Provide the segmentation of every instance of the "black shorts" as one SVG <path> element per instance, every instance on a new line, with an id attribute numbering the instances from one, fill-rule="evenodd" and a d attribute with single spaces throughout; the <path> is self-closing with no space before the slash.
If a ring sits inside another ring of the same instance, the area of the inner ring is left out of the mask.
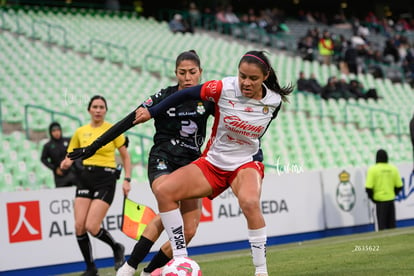
<path id="1" fill-rule="evenodd" d="M 76 190 L 76 197 L 80 197 L 94 199 L 100 199 L 106 202 L 110 205 L 114 198 L 117 177 L 115 168 L 110 168 L 94 166 L 86 166 L 80 176 L 80 183 Z"/>
<path id="2" fill-rule="evenodd" d="M 181 167 L 192 162 L 192 160 L 185 160 L 189 162 L 184 162 L 184 165 L 182 159 L 179 165 L 175 162 L 171 160 L 166 160 L 168 159 L 158 157 L 150 156 L 148 163 L 148 178 L 150 182 L 151 187 L 153 182 L 153 181 L 160 176 L 163 175 L 169 174 Z"/>

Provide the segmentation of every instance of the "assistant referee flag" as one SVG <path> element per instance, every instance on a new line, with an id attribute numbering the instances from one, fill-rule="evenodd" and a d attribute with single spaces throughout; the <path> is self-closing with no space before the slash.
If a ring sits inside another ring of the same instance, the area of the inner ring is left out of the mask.
<path id="1" fill-rule="evenodd" d="M 156 214 L 150 207 L 137 203 L 126 197 L 124 197 L 123 211 L 122 220 L 122 224 L 121 229 L 124 234 L 133 239 L 138 240 L 142 234 L 144 230 L 149 223 L 156 215 Z"/>

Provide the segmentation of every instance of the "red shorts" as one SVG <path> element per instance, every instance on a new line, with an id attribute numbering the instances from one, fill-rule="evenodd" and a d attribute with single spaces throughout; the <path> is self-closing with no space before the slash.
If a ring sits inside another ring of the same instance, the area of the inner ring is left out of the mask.
<path id="1" fill-rule="evenodd" d="M 200 157 L 200 158 L 192 162 L 194 164 L 198 166 L 202 171 L 207 180 L 211 186 L 213 190 L 213 194 L 207 198 L 213 199 L 219 195 L 230 186 L 232 182 L 236 177 L 238 173 L 241 169 L 248 168 L 253 168 L 258 171 L 262 178 L 264 177 L 264 166 L 262 162 L 256 161 L 252 161 L 242 165 L 233 171 L 225 171 L 218 168 L 207 161 L 204 157 Z"/>

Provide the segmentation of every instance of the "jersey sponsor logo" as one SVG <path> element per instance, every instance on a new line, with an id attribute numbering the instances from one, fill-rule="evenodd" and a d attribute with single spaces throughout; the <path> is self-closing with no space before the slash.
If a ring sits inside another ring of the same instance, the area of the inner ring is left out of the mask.
<path id="1" fill-rule="evenodd" d="M 171 117 L 175 117 L 176 115 L 176 111 L 175 107 L 172 107 L 170 108 L 166 111 L 167 115 Z"/>
<path id="2" fill-rule="evenodd" d="M 149 98 L 145 101 L 144 101 L 143 105 L 146 107 L 148 107 L 152 106 L 153 102 L 152 98 Z"/>
<path id="3" fill-rule="evenodd" d="M 9 229 L 9 242 L 12 243 L 29 241 L 40 240 L 42 239 L 42 234 L 39 201 L 29 201 L 25 202 L 7 203 L 8 231 Z"/>
<path id="4" fill-rule="evenodd" d="M 249 122 L 241 120 L 238 116 L 225 116 L 223 120 L 226 125 L 226 128 L 233 132 L 250 137 L 254 138 L 258 138 L 262 132 L 265 128 L 262 126 L 257 126 L 249 123 Z"/>
<path id="5" fill-rule="evenodd" d="M 173 238 L 175 245 L 176 249 L 181 249 L 185 248 L 185 241 L 184 237 L 183 230 L 182 226 L 179 226 L 179 227 L 172 230 L 173 234 Z"/>
<path id="6" fill-rule="evenodd" d="M 200 221 L 203 222 L 213 221 L 212 203 L 212 201 L 211 200 L 207 198 L 203 198 L 202 201 L 202 211 Z"/>
<path id="7" fill-rule="evenodd" d="M 243 110 L 246 112 L 253 112 L 254 111 L 252 107 L 247 107 Z"/>

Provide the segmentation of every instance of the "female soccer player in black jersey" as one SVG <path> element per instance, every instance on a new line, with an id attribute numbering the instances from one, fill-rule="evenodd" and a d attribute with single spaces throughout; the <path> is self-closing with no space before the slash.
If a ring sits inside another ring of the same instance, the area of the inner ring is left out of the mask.
<path id="1" fill-rule="evenodd" d="M 167 175 L 179 168 L 192 162 L 201 155 L 201 147 L 205 139 L 208 116 L 214 114 L 214 103 L 200 100 L 190 100 L 181 103 L 167 110 L 154 119 L 154 123 L 156 131 L 154 137 L 154 144 L 150 151 L 148 165 L 148 177 L 152 188 L 156 187 Z M 164 99 L 174 93 L 185 88 L 191 87 L 199 84 L 202 72 L 199 58 L 195 51 L 186 51 L 177 56 L 175 72 L 178 84 L 166 88 L 151 96 L 141 106 L 155 106 Z M 154 243 L 163 231 L 163 226 L 158 215 L 146 228 L 140 239 L 136 244 L 127 262 L 117 271 L 117 275 L 134 275 L 139 263 L 145 258 Z M 182 201 L 180 206 L 185 225 L 185 235 L 187 243 L 193 237 L 198 226 L 201 214 L 201 199 L 190 199 Z M 134 125 L 135 111 L 134 111 L 114 126 L 87 148 L 87 152 L 82 152 L 82 158 L 86 158 L 96 150 Z M 154 270 L 166 264 L 173 257 L 170 243 L 166 242 L 155 256 L 147 267 L 142 271 L 141 276 L 149 275 Z M 70 158 L 77 158 L 73 154 Z"/>

